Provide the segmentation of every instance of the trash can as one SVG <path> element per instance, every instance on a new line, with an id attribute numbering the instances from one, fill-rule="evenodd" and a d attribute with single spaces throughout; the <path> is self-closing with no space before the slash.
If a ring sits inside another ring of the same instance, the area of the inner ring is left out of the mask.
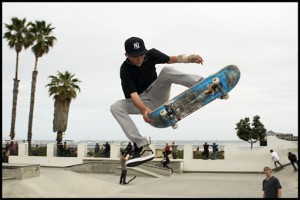
<path id="1" fill-rule="evenodd" d="M 267 146 L 267 140 L 261 140 L 260 142 L 260 146 Z"/>

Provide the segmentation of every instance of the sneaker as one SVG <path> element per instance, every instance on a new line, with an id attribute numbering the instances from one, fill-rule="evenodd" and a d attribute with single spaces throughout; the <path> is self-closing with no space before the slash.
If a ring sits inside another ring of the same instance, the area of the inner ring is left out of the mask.
<path id="1" fill-rule="evenodd" d="M 126 161 L 126 166 L 129 167 L 134 167 L 142 164 L 146 162 L 150 161 L 155 158 L 155 156 L 153 152 L 149 146 L 150 145 L 147 145 L 143 147 L 137 148 L 136 144 L 134 143 L 135 148 L 133 152 L 133 155 L 130 159 Z"/>

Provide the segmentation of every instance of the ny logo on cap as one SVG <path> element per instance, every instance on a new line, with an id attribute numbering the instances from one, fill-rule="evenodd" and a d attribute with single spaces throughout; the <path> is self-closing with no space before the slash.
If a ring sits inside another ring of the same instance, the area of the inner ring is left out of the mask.
<path id="1" fill-rule="evenodd" d="M 136 42 L 133 44 L 134 48 L 135 49 L 139 49 L 140 47 L 138 42 Z"/>

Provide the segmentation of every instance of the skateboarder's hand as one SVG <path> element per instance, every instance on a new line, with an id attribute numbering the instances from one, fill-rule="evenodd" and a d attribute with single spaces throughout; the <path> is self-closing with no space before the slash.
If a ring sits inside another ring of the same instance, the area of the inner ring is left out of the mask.
<path id="1" fill-rule="evenodd" d="M 143 113 L 143 117 L 144 121 L 148 123 L 152 122 L 152 120 L 148 118 L 148 115 L 153 111 L 151 109 L 147 108 L 146 108 Z"/>
<path id="2" fill-rule="evenodd" d="M 196 63 L 201 64 L 203 65 L 203 61 L 204 62 L 201 56 L 197 55 L 196 54 L 195 61 Z"/>
<path id="3" fill-rule="evenodd" d="M 143 115 L 143 117 L 144 121 L 148 123 L 152 122 L 153 121 L 148 118 L 148 114 L 152 112 L 152 110 L 146 106 L 145 106 L 143 102 L 140 98 L 137 92 L 134 92 L 130 94 L 131 98 L 132 101 L 135 106 L 140 110 Z"/>

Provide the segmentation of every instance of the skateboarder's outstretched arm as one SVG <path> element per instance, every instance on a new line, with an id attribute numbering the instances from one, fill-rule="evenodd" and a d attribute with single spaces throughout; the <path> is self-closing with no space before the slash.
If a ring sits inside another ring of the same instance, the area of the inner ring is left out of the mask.
<path id="1" fill-rule="evenodd" d="M 132 101 L 135 106 L 140 110 L 143 115 L 143 117 L 144 121 L 149 123 L 150 122 L 152 121 L 148 118 L 148 114 L 152 112 L 152 110 L 146 106 L 140 98 L 137 92 L 135 92 L 130 94 L 131 98 Z"/>
<path id="2" fill-rule="evenodd" d="M 203 66 L 203 62 L 204 62 L 201 56 L 193 54 L 188 56 L 187 55 L 171 56 L 170 55 L 170 59 L 167 63 L 167 64 L 180 63 L 195 63 L 202 64 Z"/>

